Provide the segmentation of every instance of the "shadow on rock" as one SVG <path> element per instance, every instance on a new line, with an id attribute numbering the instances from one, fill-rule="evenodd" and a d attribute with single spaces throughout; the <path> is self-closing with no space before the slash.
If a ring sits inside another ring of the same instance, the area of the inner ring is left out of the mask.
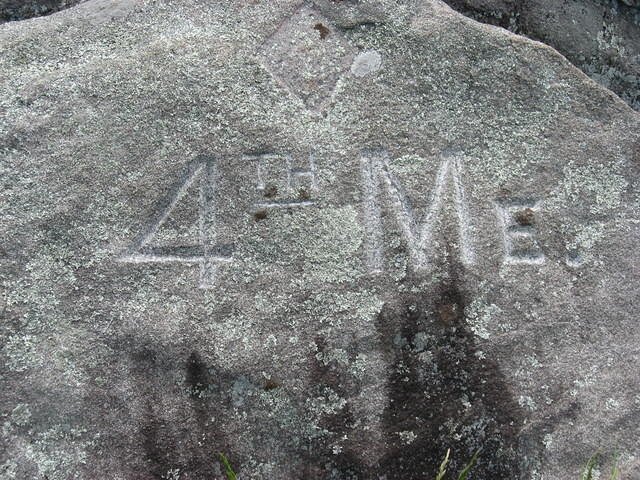
<path id="1" fill-rule="evenodd" d="M 380 339 L 393 361 L 387 385 L 389 397 L 388 406 L 384 416 L 384 428 L 388 444 L 388 452 L 379 464 L 388 479 L 412 479 L 433 478 L 448 448 L 452 450 L 451 471 L 459 471 L 475 452 L 481 450 L 480 460 L 474 470 L 474 478 L 498 480 L 518 478 L 520 469 L 517 451 L 518 434 L 524 423 L 524 415 L 512 396 L 496 363 L 489 359 L 475 346 L 474 337 L 465 325 L 464 310 L 467 302 L 456 277 L 452 276 L 449 282 L 442 285 L 434 297 L 406 296 L 386 305 L 378 320 Z"/>

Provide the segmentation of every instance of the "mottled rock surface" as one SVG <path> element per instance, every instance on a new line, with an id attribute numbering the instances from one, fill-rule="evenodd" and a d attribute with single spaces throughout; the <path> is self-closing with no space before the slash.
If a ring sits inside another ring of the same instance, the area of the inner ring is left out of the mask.
<path id="1" fill-rule="evenodd" d="M 640 110 L 640 1 L 636 0 L 445 0 L 449 5 L 473 19 L 502 27 L 552 46 L 593 79 L 616 93 L 635 110 Z"/>
<path id="2" fill-rule="evenodd" d="M 225 452 L 242 479 L 431 480 L 448 447 L 452 449 L 452 473 L 482 448 L 472 479 L 576 479 L 590 455 L 600 448 L 604 475 L 618 452 L 625 479 L 640 479 L 639 260 L 640 116 L 611 92 L 595 83 L 550 47 L 464 17 L 438 0 L 316 1 L 93 0 L 53 15 L 0 25 L 0 479 L 26 479 L 224 479 L 214 452 Z"/>
<path id="3" fill-rule="evenodd" d="M 70 7 L 87 0 L 0 0 L 0 23 L 10 21 L 15 21 L 47 15 Z"/>

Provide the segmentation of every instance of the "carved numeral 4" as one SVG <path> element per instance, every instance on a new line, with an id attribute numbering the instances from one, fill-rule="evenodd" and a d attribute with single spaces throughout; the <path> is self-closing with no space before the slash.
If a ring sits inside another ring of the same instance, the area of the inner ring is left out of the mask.
<path id="1" fill-rule="evenodd" d="M 214 159 L 202 156 L 194 160 L 188 167 L 187 171 L 164 200 L 158 209 L 158 213 L 121 257 L 119 261 L 136 263 L 159 262 L 172 262 L 201 264 L 200 287 L 209 288 L 214 285 L 216 269 L 219 262 L 231 262 L 232 245 L 215 245 L 215 224 L 214 205 L 215 179 L 216 173 Z M 176 207 L 191 188 L 199 188 L 198 212 L 199 230 L 199 237 L 196 243 L 191 245 L 165 246 L 161 247 L 153 246 L 156 235 Z"/>

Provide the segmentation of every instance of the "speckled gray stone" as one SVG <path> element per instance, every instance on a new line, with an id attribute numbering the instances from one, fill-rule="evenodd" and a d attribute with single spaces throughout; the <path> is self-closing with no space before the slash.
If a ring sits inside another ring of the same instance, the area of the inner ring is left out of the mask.
<path id="1" fill-rule="evenodd" d="M 600 448 L 603 479 L 619 453 L 625 479 L 640 479 L 638 286 L 640 123 L 638 114 L 547 46 L 463 17 L 438 0 L 306 1 L 92 0 L 50 16 L 0 25 L 0 479 L 224 480 L 215 452 L 224 452 L 241 479 L 430 480 L 450 447 L 453 473 L 482 448 L 472 479 L 576 479 L 590 455 Z"/>
<path id="2" fill-rule="evenodd" d="M 22 20 L 30 18 L 48 15 L 88 0 L 0 0 L 0 23 L 8 21 L 13 21 Z"/>
<path id="3" fill-rule="evenodd" d="M 514 32 L 545 43 L 556 49 L 594 80 L 617 94 L 635 110 L 640 111 L 640 1 L 635 0 L 445 0 L 449 5 L 474 19 L 503 27 Z"/>

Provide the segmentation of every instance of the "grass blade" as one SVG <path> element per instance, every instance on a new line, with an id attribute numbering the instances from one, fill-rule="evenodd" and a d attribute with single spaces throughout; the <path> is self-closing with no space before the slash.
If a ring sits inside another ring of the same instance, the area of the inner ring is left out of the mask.
<path id="1" fill-rule="evenodd" d="M 442 479 L 446 473 L 446 467 L 449 461 L 450 449 L 448 449 L 442 462 L 440 466 L 438 475 L 437 475 L 435 480 L 442 480 Z"/>
<path id="2" fill-rule="evenodd" d="M 621 472 L 619 465 L 619 455 L 616 455 L 614 459 L 614 464 L 610 478 L 610 480 L 618 480 L 620 476 Z"/>
<path id="3" fill-rule="evenodd" d="M 477 461 L 478 457 L 480 453 L 479 449 L 473 456 L 469 462 L 459 474 L 458 476 L 458 480 L 465 480 L 470 471 L 475 465 Z"/>
<path id="4" fill-rule="evenodd" d="M 583 473 L 581 477 L 581 480 L 593 480 L 593 471 L 597 464 L 597 459 L 598 451 L 591 456 L 586 465 Z"/>
<path id="5" fill-rule="evenodd" d="M 219 452 L 218 454 L 225 468 L 228 480 L 237 480 L 236 474 L 234 472 L 228 460 L 223 453 Z"/>

